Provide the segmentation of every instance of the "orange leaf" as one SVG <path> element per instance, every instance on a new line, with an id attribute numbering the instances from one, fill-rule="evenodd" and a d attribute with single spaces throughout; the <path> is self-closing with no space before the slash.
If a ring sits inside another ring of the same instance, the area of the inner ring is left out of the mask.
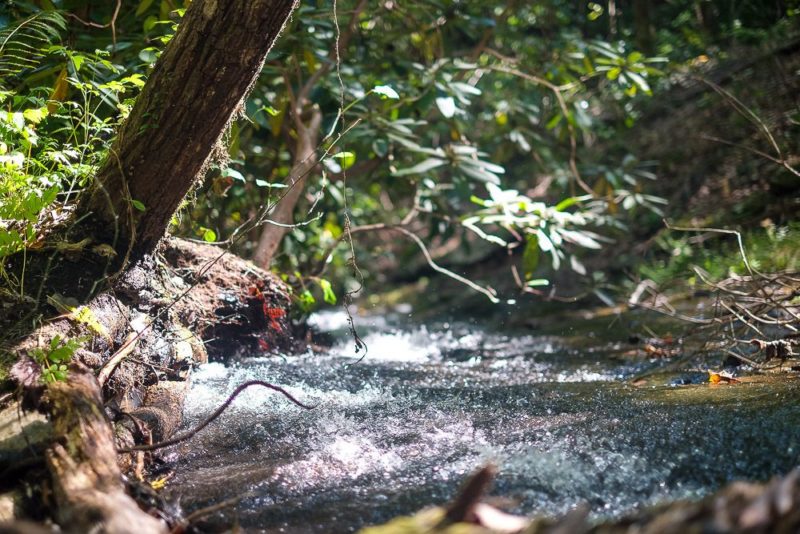
<path id="1" fill-rule="evenodd" d="M 67 96 L 69 86 L 67 80 L 67 68 L 63 67 L 57 78 L 49 98 L 50 102 L 47 103 L 48 112 L 52 113 L 56 111 L 59 106 L 56 102 L 61 102 L 65 100 Z"/>

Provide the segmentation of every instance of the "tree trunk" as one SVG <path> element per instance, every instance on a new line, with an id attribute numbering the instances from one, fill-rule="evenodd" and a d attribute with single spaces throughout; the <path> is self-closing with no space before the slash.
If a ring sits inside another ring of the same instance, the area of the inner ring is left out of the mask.
<path id="1" fill-rule="evenodd" d="M 707 36 L 713 40 L 719 37 L 719 23 L 718 18 L 714 4 L 707 0 L 697 0 L 694 5 L 696 20 Z M 731 3 L 730 11 L 733 13 L 733 4 Z"/>
<path id="2" fill-rule="evenodd" d="M 293 166 L 290 172 L 291 181 L 287 184 L 288 190 L 284 197 L 279 200 L 277 206 L 268 216 L 269 220 L 277 224 L 265 223 L 253 259 L 256 264 L 265 270 L 269 269 L 270 263 L 290 225 L 294 223 L 293 213 L 299 198 L 303 194 L 308 177 L 311 172 L 318 163 L 318 157 L 316 152 L 322 116 L 320 110 L 314 107 L 307 125 L 302 123 L 302 119 L 297 121 L 297 140 Z"/>
<path id="3" fill-rule="evenodd" d="M 357 27 L 360 15 L 368 4 L 367 0 L 360 0 L 352 11 L 347 27 L 336 40 L 332 49 L 328 52 L 328 60 L 309 77 L 298 91 L 296 98 L 292 98 L 291 111 L 297 137 L 295 148 L 293 168 L 290 173 L 289 189 L 272 212 L 268 214 L 269 221 L 265 225 L 260 236 L 259 242 L 253 256 L 253 261 L 263 269 L 268 270 L 271 262 L 289 228 L 294 222 L 293 213 L 297 203 L 304 191 L 310 173 L 319 162 L 316 151 L 319 140 L 322 117 L 320 109 L 311 102 L 310 96 L 319 81 L 331 71 L 333 65 L 340 62 Z"/>
<path id="4" fill-rule="evenodd" d="M 98 175 L 95 188 L 81 209 L 94 212 L 97 227 L 105 230 L 120 256 L 135 259 L 151 251 L 164 234 L 172 216 L 191 187 L 204 175 L 220 138 L 236 114 L 242 112 L 243 101 L 262 68 L 266 56 L 296 5 L 297 0 L 195 0 L 188 8 L 177 32 L 158 61 L 130 115 L 121 129 L 114 149 Z"/>
<path id="5" fill-rule="evenodd" d="M 636 45 L 641 51 L 647 54 L 652 54 L 655 41 L 655 35 L 652 22 L 650 0 L 634 0 L 633 9 Z"/>

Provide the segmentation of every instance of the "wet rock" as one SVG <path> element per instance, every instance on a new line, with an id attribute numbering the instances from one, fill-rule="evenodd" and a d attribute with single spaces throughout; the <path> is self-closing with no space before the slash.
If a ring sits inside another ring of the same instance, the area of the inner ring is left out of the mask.
<path id="1" fill-rule="evenodd" d="M 52 427 L 43 414 L 36 412 L 22 411 L 18 403 L 14 402 L 0 412 L 0 471 L 15 463 L 31 456 L 31 450 L 49 442 L 52 437 Z"/>

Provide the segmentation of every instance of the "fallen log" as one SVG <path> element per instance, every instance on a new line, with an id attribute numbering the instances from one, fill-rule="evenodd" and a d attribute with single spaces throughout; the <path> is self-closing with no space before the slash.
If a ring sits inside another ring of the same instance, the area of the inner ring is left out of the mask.
<path id="1" fill-rule="evenodd" d="M 105 532 L 138 534 L 161 533 L 168 531 L 165 524 L 142 511 L 133 499 L 126 494 L 116 455 L 116 447 L 111 425 L 102 408 L 102 397 L 98 382 L 89 369 L 73 369 L 65 383 L 57 382 L 48 388 L 51 416 L 57 441 L 45 454 L 52 477 L 53 490 L 56 502 L 56 520 L 70 532 L 88 532 L 100 529 Z"/>
<path id="2" fill-rule="evenodd" d="M 510 515 L 479 501 L 487 488 L 494 472 L 492 466 L 481 468 L 465 485 L 449 507 L 429 507 L 412 516 L 396 518 L 386 524 L 362 529 L 359 534 L 421 534 L 431 532 L 446 534 L 679 534 L 709 532 L 735 534 L 750 534 L 793 533 L 800 532 L 800 466 L 784 477 L 776 478 L 766 484 L 735 482 L 698 501 L 678 501 L 648 508 L 620 518 L 602 521 L 591 520 L 588 506 L 579 506 L 561 517 L 539 517 L 531 519 Z"/>

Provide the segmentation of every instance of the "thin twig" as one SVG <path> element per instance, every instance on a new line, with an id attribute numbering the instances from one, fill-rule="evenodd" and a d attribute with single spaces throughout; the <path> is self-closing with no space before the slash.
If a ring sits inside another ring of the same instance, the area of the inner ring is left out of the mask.
<path id="1" fill-rule="evenodd" d="M 423 241 L 415 234 L 402 227 L 390 227 L 390 229 L 397 231 L 405 235 L 415 242 L 422 252 L 429 266 L 436 271 L 460 282 L 466 285 L 472 289 L 481 293 L 488 297 L 494 303 L 500 302 L 494 291 L 488 288 L 481 286 L 462 276 L 456 273 L 438 265 L 432 258 Z"/>
<path id="2" fill-rule="evenodd" d="M 72 13 L 67 13 L 67 16 L 72 18 L 84 25 L 87 26 L 100 29 L 104 29 L 110 27 L 112 31 L 112 43 L 116 48 L 116 23 L 122 4 L 122 0 L 117 0 L 116 6 L 109 23 L 101 24 L 90 21 L 86 21 Z"/>
<path id="3" fill-rule="evenodd" d="M 751 153 L 768 160 L 781 166 L 797 176 L 800 176 L 800 172 L 792 166 L 784 159 L 774 157 L 760 150 L 738 143 L 730 141 L 714 136 L 704 134 L 699 137 L 703 139 L 716 142 L 745 150 Z"/>
<path id="4" fill-rule="evenodd" d="M 247 493 L 221 501 L 221 502 L 210 505 L 196 510 L 188 515 L 181 521 L 179 526 L 185 527 L 189 525 L 202 517 L 237 504 L 244 498 L 248 496 L 250 492 Z M 172 532 L 184 532 L 176 527 Z"/>
<path id="5" fill-rule="evenodd" d="M 558 86 L 543 78 L 520 71 L 519 69 L 502 66 L 493 65 L 486 68 L 494 71 L 501 72 L 515 76 L 544 87 L 548 89 L 553 93 L 564 116 L 569 135 L 570 147 L 569 167 L 577 184 L 588 194 L 595 198 L 596 192 L 583 180 L 577 167 L 577 136 L 573 125 L 571 121 L 569 112 L 561 90 Z"/>
<path id="6" fill-rule="evenodd" d="M 104 385 L 121 361 L 135 350 L 139 336 L 139 331 L 134 331 L 129 334 L 126 339 L 120 347 L 108 361 L 104 365 L 100 370 L 97 376 L 97 380 L 101 386 Z"/>

